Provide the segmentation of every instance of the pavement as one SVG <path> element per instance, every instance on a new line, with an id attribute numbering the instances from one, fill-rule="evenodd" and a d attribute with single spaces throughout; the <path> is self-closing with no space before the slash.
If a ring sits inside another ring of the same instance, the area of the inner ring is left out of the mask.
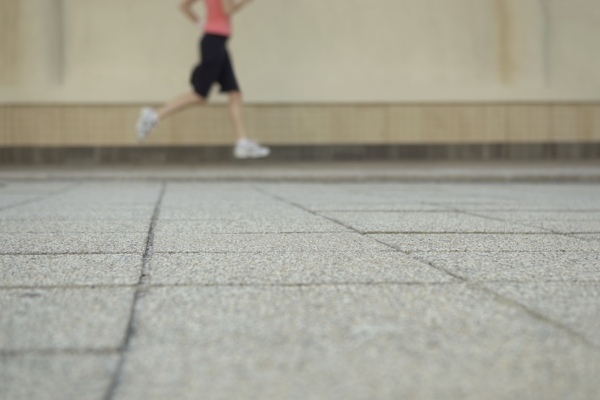
<path id="1" fill-rule="evenodd" d="M 379 164 L 252 165 L 67 167 L 0 167 L 0 399 L 451 399 L 600 399 L 600 169 L 597 164 Z"/>

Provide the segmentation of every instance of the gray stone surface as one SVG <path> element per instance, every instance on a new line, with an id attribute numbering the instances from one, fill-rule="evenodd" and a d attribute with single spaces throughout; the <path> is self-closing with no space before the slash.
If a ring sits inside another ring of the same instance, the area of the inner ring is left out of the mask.
<path id="1" fill-rule="evenodd" d="M 397 252 L 296 253 L 288 252 L 271 252 L 267 253 L 210 253 L 188 254 L 156 254 L 153 258 L 151 270 L 152 284 L 180 285 L 283 284 L 310 284 L 365 283 L 421 282 L 447 282 L 453 280 L 449 275 Z"/>
<path id="2" fill-rule="evenodd" d="M 129 318 L 133 296 L 133 288 L 88 288 L 84 289 L 62 288 L 45 289 L 38 288 L 34 289 L 0 289 L 0 332 L 0 351 L 15 351 L 77 349 L 115 349 L 122 345 Z"/>
<path id="3" fill-rule="evenodd" d="M 19 254 L 17 255 L 0 255 L 0 287 L 26 287 L 61 286 L 121 285 L 133 285 L 138 282 L 142 266 L 142 257 L 138 254 L 121 254 L 27 255 Z"/>
<path id="4" fill-rule="evenodd" d="M 16 220 L 5 220 L 0 223 L 0 234 L 7 233 L 76 233 L 102 232 L 109 233 L 123 233 L 130 232 L 147 233 L 150 224 L 149 223 L 150 218 L 136 220 L 124 220 L 114 219 L 106 220 L 102 219 L 98 220 L 60 220 L 48 219 Z"/>
<path id="5" fill-rule="evenodd" d="M 7 400 L 30 400 L 34 399 L 55 400 L 98 400 L 102 399 L 110 382 L 117 364 L 118 354 L 99 355 L 74 354 L 40 355 L 30 354 L 0 357 L 0 398 Z"/>
<path id="6" fill-rule="evenodd" d="M 600 280 L 593 283 L 552 282 L 520 283 L 486 283 L 485 286 L 502 295 L 512 299 L 546 316 L 552 320 L 568 327 L 579 333 L 600 348 Z"/>
<path id="7" fill-rule="evenodd" d="M 199 234 L 242 233 L 277 233 L 344 232 L 352 232 L 352 230 L 323 218 L 307 213 L 305 215 L 290 217 L 286 215 L 277 216 L 269 215 L 255 215 L 251 214 L 238 218 L 215 218 L 211 219 L 186 221 L 176 220 L 160 220 L 157 225 L 157 231 L 159 235 L 168 235 L 180 233 L 195 235 Z"/>
<path id="8" fill-rule="evenodd" d="M 513 212 L 499 212 L 485 211 L 478 214 L 494 218 L 515 222 L 526 225 L 541 228 L 555 232 L 564 233 L 600 233 L 600 213 L 596 212 Z"/>
<path id="9" fill-rule="evenodd" d="M 134 253 L 143 254 L 148 233 L 116 233 L 96 232 L 91 231 L 83 234 L 75 232 L 41 233 L 0 233 L 0 254 L 39 254 L 68 253 L 72 254 L 81 253 Z"/>
<path id="10" fill-rule="evenodd" d="M 34 202 L 0 210 L 0 398 L 103 399 L 111 384 L 118 383 L 112 399 L 188 398 L 301 399 L 596 399 L 600 389 L 599 285 L 600 279 L 600 186 L 596 183 L 516 183 L 528 179 L 561 179 L 578 173 L 588 181 L 598 168 L 488 166 L 477 169 L 455 166 L 345 165 L 276 166 L 244 163 L 238 167 L 120 167 L 112 169 L 58 169 L 0 172 L 0 205 L 31 198 Z M 151 222 L 162 187 L 165 191 L 154 226 Z M 353 230 L 401 232 L 392 234 L 359 234 Z M 48 176 L 86 179 L 53 181 Z M 494 182 L 467 183 L 487 177 Z M 374 182 L 372 178 L 405 182 Z M 218 182 L 236 177 L 245 181 Z M 114 369 L 122 360 L 123 371 Z M 281 181 L 283 177 L 304 182 Z M 429 182 L 410 181 L 420 177 Z"/>
<path id="11" fill-rule="evenodd" d="M 174 253 L 215 252 L 260 252 L 264 253 L 279 252 L 332 252 L 355 251 L 382 251 L 389 250 L 389 247 L 356 233 L 301 233 L 279 234 L 198 234 L 191 232 L 169 232 L 168 234 L 157 232 L 154 243 L 154 250 L 159 253 L 164 252 Z"/>
<path id="12" fill-rule="evenodd" d="M 574 237 L 552 234 L 437 234 L 377 234 L 369 236 L 405 252 L 455 251 L 460 252 L 495 252 L 499 251 L 516 252 L 562 252 L 566 251 L 581 252 L 600 251 L 600 242 L 580 240 Z"/>
<path id="13" fill-rule="evenodd" d="M 544 232 L 541 229 L 527 226 L 459 213 L 443 212 L 357 212 L 330 212 L 322 214 L 364 233 L 383 232 L 390 233 L 431 233 L 435 232 L 442 233 L 529 233 Z"/>
<path id="14" fill-rule="evenodd" d="M 0 194 L 0 210 L 11 207 L 40 198 L 43 196 L 37 195 L 24 195 L 4 194 Z"/>
<path id="15" fill-rule="evenodd" d="M 600 252 L 483 252 L 469 251 L 467 252 L 421 252 L 411 253 L 411 257 L 472 281 L 527 281 L 531 282 L 540 281 L 600 281 Z"/>
<path id="16" fill-rule="evenodd" d="M 176 220 L 180 221 L 201 220 L 205 220 L 225 218 L 244 220 L 257 218 L 261 218 L 265 220 L 269 219 L 273 221 L 280 219 L 297 219 L 310 218 L 311 214 L 286 204 L 272 204 L 268 202 L 262 202 L 257 204 L 244 202 L 240 204 L 231 203 L 207 202 L 201 202 L 197 204 L 170 206 L 161 207 L 160 220 Z"/>
<path id="17" fill-rule="evenodd" d="M 497 302 L 491 295 L 459 285 L 447 284 L 431 286 L 412 286 L 408 285 L 239 288 L 231 287 L 154 289 L 147 296 L 134 349 L 126 366 L 118 399 L 162 399 L 168 394 L 180 398 L 327 398 L 354 399 L 377 398 L 418 398 L 505 399 L 522 397 L 545 399 L 590 399 L 597 395 L 597 377 L 600 372 L 600 352 L 560 329 L 539 320 L 516 308 Z"/>
<path id="18" fill-rule="evenodd" d="M 152 215 L 153 209 L 149 207 L 135 209 L 115 208 L 94 209 L 90 207 L 88 208 L 75 208 L 60 204 L 50 207 L 38 207 L 36 208 L 31 205 L 6 210 L 0 213 L 0 223 L 4 220 L 41 220 L 61 221 L 82 220 L 86 221 L 109 220 L 126 220 L 149 221 Z"/>
<path id="19" fill-rule="evenodd" d="M 600 234 L 573 234 L 572 237 L 590 242 L 594 245 L 599 246 L 600 246 Z"/>
<path id="20" fill-rule="evenodd" d="M 76 183 L 67 181 L 47 181 L 43 180 L 39 181 L 16 180 L 2 181 L 0 179 L 0 196 L 9 195 L 48 195 L 62 191 L 71 188 Z M 5 170 L 0 168 L 0 174 L 4 174 Z"/>
<path id="21" fill-rule="evenodd" d="M 523 223 L 538 223 L 558 221 L 565 222 L 583 222 L 587 221 L 600 223 L 600 212 L 594 211 L 486 211 L 479 214 L 494 218 L 509 221 L 519 221 Z"/>
<path id="22" fill-rule="evenodd" d="M 311 183 L 299 184 L 280 183 L 260 184 L 259 188 L 272 195 L 282 197 L 291 202 L 314 211 L 445 211 L 449 208 L 440 205 L 432 204 L 432 198 L 439 194 L 439 186 L 432 184 L 402 184 L 364 183 L 360 185 L 340 184 L 336 185 Z"/>

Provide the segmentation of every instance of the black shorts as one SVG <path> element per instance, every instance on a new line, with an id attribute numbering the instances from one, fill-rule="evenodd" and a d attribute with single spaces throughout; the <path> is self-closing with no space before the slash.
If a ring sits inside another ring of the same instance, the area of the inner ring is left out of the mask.
<path id="1" fill-rule="evenodd" d="M 191 83 L 196 93 L 205 98 L 208 96 L 211 86 L 217 81 L 221 87 L 221 92 L 239 91 L 239 87 L 235 76 L 230 58 L 226 48 L 227 37 L 210 34 L 205 34 L 201 40 L 200 44 L 201 62 L 194 70 L 191 77 Z"/>

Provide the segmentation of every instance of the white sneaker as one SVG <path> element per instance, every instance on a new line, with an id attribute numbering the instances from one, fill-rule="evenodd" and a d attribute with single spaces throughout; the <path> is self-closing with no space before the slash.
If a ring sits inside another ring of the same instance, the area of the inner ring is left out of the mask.
<path id="1" fill-rule="evenodd" d="M 236 144 L 234 150 L 234 154 L 235 158 L 240 159 L 255 159 L 267 157 L 269 156 L 271 152 L 269 148 L 258 144 L 254 142 L 247 139 L 240 139 Z"/>
<path id="2" fill-rule="evenodd" d="M 141 110 L 139 119 L 136 126 L 138 135 L 138 141 L 144 141 L 150 132 L 157 126 L 158 122 L 158 117 L 156 112 L 154 109 L 146 107 Z"/>

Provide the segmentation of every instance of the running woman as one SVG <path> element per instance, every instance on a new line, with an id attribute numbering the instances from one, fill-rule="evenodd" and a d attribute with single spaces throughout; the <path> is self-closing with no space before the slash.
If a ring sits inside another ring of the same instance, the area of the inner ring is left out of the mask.
<path id="1" fill-rule="evenodd" d="M 201 63 L 194 70 L 191 77 L 193 92 L 181 95 L 157 110 L 143 107 L 137 125 L 138 138 L 142 142 L 156 126 L 161 121 L 177 112 L 192 106 L 205 104 L 212 84 L 218 81 L 222 92 L 229 92 L 229 110 L 237 140 L 234 149 L 234 156 L 239 159 L 260 158 L 267 157 L 270 153 L 270 149 L 247 139 L 243 118 L 242 97 L 226 46 L 227 41 L 231 33 L 231 16 L 252 0 L 203 0 L 207 10 L 207 19 L 205 25 L 191 7 L 199 0 L 183 0 L 180 6 L 182 12 L 205 32 L 200 43 Z"/>

